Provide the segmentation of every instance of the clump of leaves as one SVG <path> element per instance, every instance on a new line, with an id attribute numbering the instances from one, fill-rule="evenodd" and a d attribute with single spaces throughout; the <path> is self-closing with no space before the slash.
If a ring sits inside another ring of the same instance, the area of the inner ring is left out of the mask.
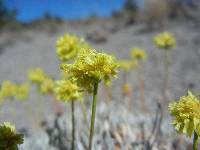
<path id="1" fill-rule="evenodd" d="M 6 122 L 1 125 L 0 126 L 0 149 L 3 150 L 18 150 L 18 145 L 23 144 L 23 138 L 24 138 L 23 134 L 20 134 L 16 133 L 15 126 L 9 123 L 10 122 Z"/>

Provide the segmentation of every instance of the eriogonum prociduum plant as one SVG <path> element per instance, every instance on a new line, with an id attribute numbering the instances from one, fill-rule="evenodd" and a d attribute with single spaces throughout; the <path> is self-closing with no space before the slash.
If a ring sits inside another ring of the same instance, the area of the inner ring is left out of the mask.
<path id="1" fill-rule="evenodd" d="M 19 134 L 17 133 L 14 125 L 13 125 L 9 122 L 4 122 L 4 123 L 0 125 L 0 149 L 3 150 L 18 150 L 18 145 L 23 144 L 23 138 L 24 138 L 23 134 Z"/>
<path id="2" fill-rule="evenodd" d="M 164 100 L 167 100 L 167 96 L 166 93 L 168 89 L 169 71 L 168 67 L 169 69 L 170 57 L 170 53 L 171 49 L 176 47 L 176 40 L 173 34 L 168 32 L 164 32 L 159 34 L 154 37 L 154 42 L 156 46 L 160 49 L 163 49 L 164 51 L 164 78 L 163 89 L 162 93 L 163 91 L 163 96 Z"/>
<path id="3" fill-rule="evenodd" d="M 90 133 L 88 150 L 92 150 L 92 143 L 94 128 L 95 120 L 96 106 L 97 100 L 98 84 L 103 80 L 105 81 L 104 82 L 108 84 L 111 82 L 111 78 L 117 76 L 118 63 L 114 57 L 105 53 L 99 53 L 95 50 L 85 49 L 81 49 L 77 56 L 77 58 L 75 59 L 73 64 L 67 64 L 61 65 L 61 68 L 70 74 L 70 78 L 76 82 L 77 84 L 81 89 L 93 94 L 92 112 L 90 128 Z"/>
<path id="4" fill-rule="evenodd" d="M 193 146 L 193 150 L 197 150 L 198 144 L 198 138 L 200 135 L 200 100 L 194 95 L 189 91 L 187 96 L 182 96 L 178 102 L 173 102 L 169 104 L 169 109 L 170 113 L 174 119 L 172 123 L 175 128 L 180 134 L 184 134 L 189 137 L 191 137 L 193 133 L 194 135 Z"/>
<path id="5" fill-rule="evenodd" d="M 75 110 L 74 102 L 75 100 L 82 99 L 82 92 L 80 92 L 80 89 L 78 85 L 72 80 L 70 78 L 68 74 L 70 74 L 67 72 L 62 72 L 62 80 L 56 82 L 54 91 L 57 98 L 58 99 L 65 101 L 69 101 L 71 102 L 72 118 L 72 140 L 71 149 L 74 150 L 75 148 L 75 127 L 74 108 Z M 83 38 L 79 38 L 78 36 L 70 34 L 65 34 L 65 35 L 61 37 L 57 40 L 56 47 L 56 52 L 61 62 L 65 62 L 71 61 L 73 62 L 76 58 L 81 48 L 87 48 L 91 47 L 86 43 Z M 86 116 L 86 112 L 84 112 L 84 118 L 88 118 Z M 84 105 L 83 101 L 80 101 L 80 102 L 82 106 Z M 82 107 L 85 108 L 85 107 L 86 106 Z"/>
<path id="6" fill-rule="evenodd" d="M 75 113 L 74 101 L 78 100 L 82 100 L 82 93 L 80 89 L 75 82 L 68 80 L 63 80 L 65 79 L 61 80 L 55 82 L 54 93 L 57 99 L 65 102 L 71 102 L 72 114 L 71 112 L 72 116 L 72 135 L 71 150 L 74 150 L 75 148 L 75 117 L 74 113 Z"/>
<path id="7" fill-rule="evenodd" d="M 89 44 L 87 44 L 83 38 L 79 38 L 78 36 L 71 34 L 66 34 L 64 35 L 57 40 L 56 47 L 56 52 L 58 56 L 61 61 L 68 61 L 75 58 L 76 57 L 78 53 L 81 48 L 88 48 L 90 47 Z"/>

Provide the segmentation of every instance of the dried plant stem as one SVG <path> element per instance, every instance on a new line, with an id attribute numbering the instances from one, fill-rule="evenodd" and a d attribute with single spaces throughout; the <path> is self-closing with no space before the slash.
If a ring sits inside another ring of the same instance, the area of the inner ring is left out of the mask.
<path id="1" fill-rule="evenodd" d="M 194 132 L 193 145 L 193 150 L 198 150 L 198 136 L 196 132 Z"/>
<path id="2" fill-rule="evenodd" d="M 71 110 L 72 112 L 71 113 L 72 117 L 71 115 L 72 123 L 72 137 L 71 146 L 71 150 L 75 150 L 75 114 L 74 116 L 75 112 L 74 108 L 75 110 L 74 104 L 74 100 L 72 100 L 71 103 Z"/>
<path id="3" fill-rule="evenodd" d="M 98 83 L 97 81 L 94 85 L 93 93 L 93 97 L 92 110 L 91 122 L 90 127 L 90 132 L 89 141 L 89 145 L 88 150 L 92 150 L 92 143 L 94 131 L 95 119 L 96 110 L 97 98 L 98 87 Z"/>

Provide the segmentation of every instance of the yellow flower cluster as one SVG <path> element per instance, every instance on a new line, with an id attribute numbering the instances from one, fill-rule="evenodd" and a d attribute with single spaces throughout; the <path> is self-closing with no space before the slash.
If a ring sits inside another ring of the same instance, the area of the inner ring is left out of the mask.
<path id="1" fill-rule="evenodd" d="M 138 61 L 142 61 L 146 59 L 146 55 L 145 51 L 139 48 L 134 48 L 131 50 L 131 54 L 132 58 L 137 60 Z"/>
<path id="2" fill-rule="evenodd" d="M 5 98 L 14 97 L 16 95 L 17 91 L 17 86 L 10 81 L 8 80 L 7 80 L 2 83 L 0 93 L 1 97 Z"/>
<path id="3" fill-rule="evenodd" d="M 117 69 L 119 66 L 114 57 L 106 54 L 104 53 L 99 53 L 94 50 L 82 49 L 75 60 L 74 64 L 66 64 L 61 66 L 61 68 L 68 72 L 73 79 L 77 82 L 78 86 L 82 87 L 82 88 L 87 90 L 88 92 L 92 92 L 94 84 L 99 82 L 102 80 L 104 80 L 106 84 L 109 84 L 111 80 L 111 77 L 116 77 L 117 71 Z"/>
<path id="4" fill-rule="evenodd" d="M 26 100 L 29 96 L 30 91 L 30 87 L 29 83 L 25 83 L 20 85 L 19 85 L 17 89 L 16 96 L 17 99 L 22 100 Z"/>
<path id="5" fill-rule="evenodd" d="M 121 69 L 127 72 L 131 70 L 132 69 L 137 66 L 137 61 L 136 61 L 122 60 L 118 62 L 119 66 L 119 69 Z"/>
<path id="6" fill-rule="evenodd" d="M 57 99 L 63 101 L 79 100 L 78 99 L 80 100 L 82 97 L 82 92 L 81 94 L 80 89 L 77 85 L 77 84 L 69 80 L 58 80 L 60 81 L 56 81 L 55 84 L 54 93 Z"/>
<path id="7" fill-rule="evenodd" d="M 173 34 L 172 34 L 168 32 L 164 32 L 164 33 L 159 34 L 154 38 L 154 42 L 157 47 L 160 48 L 167 49 L 174 48 L 176 45 L 176 40 Z"/>
<path id="8" fill-rule="evenodd" d="M 2 101 L 8 98 L 15 98 L 19 100 L 26 100 L 28 98 L 30 89 L 29 84 L 27 83 L 22 84 L 18 85 L 13 83 L 9 81 L 4 81 L 1 86 L 0 93 L 0 103 L 4 102 Z"/>
<path id="9" fill-rule="evenodd" d="M 42 94 L 46 94 L 51 93 L 53 92 L 54 84 L 53 78 L 52 80 L 50 77 L 46 77 L 45 79 L 40 86 L 40 91 Z"/>
<path id="10" fill-rule="evenodd" d="M 0 149 L 5 150 L 13 150 L 18 149 L 18 145 L 23 143 L 23 135 L 21 134 L 17 134 L 15 128 L 16 127 L 9 122 L 5 122 L 1 125 L 0 126 Z"/>
<path id="11" fill-rule="evenodd" d="M 58 56 L 61 61 L 67 61 L 72 59 L 76 57 L 78 53 L 81 48 L 89 48 L 89 45 L 85 42 L 83 38 L 81 39 L 74 35 L 68 34 L 63 35 L 65 36 L 60 37 L 57 41 L 56 47 L 56 51 Z"/>
<path id="12" fill-rule="evenodd" d="M 46 76 L 46 75 L 42 69 L 38 68 L 34 69 L 30 69 L 28 73 L 28 76 L 29 80 L 33 82 L 34 83 L 40 84 L 41 83 L 45 80 Z"/>
<path id="13" fill-rule="evenodd" d="M 172 124 L 173 124 L 175 128 L 179 133 L 183 133 L 190 137 L 191 137 L 194 131 L 200 136 L 200 103 L 199 99 L 190 92 L 188 92 L 188 95 L 180 98 L 179 102 L 174 102 L 169 105 L 169 110 L 171 114 L 175 119 L 174 119 Z"/>
<path id="14" fill-rule="evenodd" d="M 40 92 L 43 94 L 48 94 L 53 92 L 54 84 L 54 83 L 53 79 L 46 74 L 42 69 L 38 68 L 34 69 L 31 69 L 29 72 L 28 76 L 29 80 L 36 84 L 37 84 L 38 87 Z"/>

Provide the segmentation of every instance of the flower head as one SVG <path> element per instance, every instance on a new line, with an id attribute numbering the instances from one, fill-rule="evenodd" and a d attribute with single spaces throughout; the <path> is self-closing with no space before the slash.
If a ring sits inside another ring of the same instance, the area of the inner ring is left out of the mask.
<path id="1" fill-rule="evenodd" d="M 131 70 L 133 68 L 137 66 L 137 61 L 136 61 L 122 60 L 118 62 L 119 65 L 119 69 L 121 69 L 127 72 Z"/>
<path id="2" fill-rule="evenodd" d="M 42 69 L 38 68 L 34 69 L 29 70 L 28 75 L 29 80 L 33 82 L 34 83 L 35 83 L 39 84 L 45 80 L 46 76 L 46 75 Z"/>
<path id="3" fill-rule="evenodd" d="M 15 126 L 8 122 L 4 122 L 1 126 L 0 124 L 0 149 L 5 150 L 13 150 L 18 149 L 18 145 L 23 143 L 23 135 L 21 134 L 17 134 L 15 130 Z"/>
<path id="4" fill-rule="evenodd" d="M 0 92 L 1 98 L 5 98 L 3 99 L 13 97 L 16 95 L 17 90 L 17 86 L 10 81 L 7 80 L 3 82 L 1 86 L 1 91 Z"/>
<path id="5" fill-rule="evenodd" d="M 29 83 L 25 83 L 17 86 L 16 98 L 20 100 L 25 100 L 29 97 L 30 87 Z"/>
<path id="6" fill-rule="evenodd" d="M 39 68 L 35 68 L 37 69 L 30 70 L 29 73 L 29 79 L 34 83 L 36 83 L 39 91 L 40 92 L 43 94 L 48 94 L 53 93 L 54 85 L 54 80 L 49 76 L 41 69 Z"/>
<path id="7" fill-rule="evenodd" d="M 169 110 L 171 114 L 174 118 L 173 123 L 172 123 L 177 131 L 180 133 L 183 133 L 190 137 L 193 135 L 191 134 L 195 131 L 200 137 L 200 103 L 199 99 L 190 92 L 188 92 L 188 95 L 180 98 L 179 102 L 174 102 L 169 105 Z"/>
<path id="8" fill-rule="evenodd" d="M 49 78 L 51 77 L 46 77 L 43 81 L 40 86 L 40 89 L 39 89 L 42 94 L 45 94 L 52 93 L 54 88 L 54 83 L 53 79 Z"/>
<path id="9" fill-rule="evenodd" d="M 132 58 L 137 60 L 138 61 L 142 61 L 146 59 L 146 55 L 145 51 L 139 48 L 134 48 L 131 50 L 131 54 Z"/>
<path id="10" fill-rule="evenodd" d="M 59 38 L 56 45 L 56 51 L 58 56 L 61 61 L 67 61 L 76 57 L 80 49 L 84 47 L 89 47 L 89 45 L 84 41 L 85 40 L 81 38 L 81 39 L 74 35 L 69 34 L 65 34 L 65 35 Z"/>
<path id="11" fill-rule="evenodd" d="M 167 49 L 174 48 L 176 45 L 176 40 L 173 34 L 172 34 L 168 32 L 164 32 L 164 33 L 159 34 L 154 38 L 154 42 L 157 47 L 160 48 Z"/>
<path id="12" fill-rule="evenodd" d="M 74 64 L 70 64 L 62 65 L 61 68 L 62 68 L 70 74 L 71 78 L 73 78 L 81 88 L 85 89 L 89 92 L 93 92 L 92 91 L 94 84 L 99 82 L 104 79 L 105 83 L 109 84 L 111 80 L 111 77 L 116 77 L 117 72 L 118 64 L 113 56 L 108 55 L 104 53 L 98 53 L 94 50 L 86 50 L 84 49 L 78 54 L 77 59 L 76 58 Z"/>
<path id="13" fill-rule="evenodd" d="M 63 101 L 79 100 L 78 99 L 80 100 L 82 97 L 82 92 L 80 92 L 80 88 L 77 85 L 77 84 L 69 80 L 58 80 L 60 81 L 56 81 L 55 84 L 54 93 L 57 99 Z"/>

